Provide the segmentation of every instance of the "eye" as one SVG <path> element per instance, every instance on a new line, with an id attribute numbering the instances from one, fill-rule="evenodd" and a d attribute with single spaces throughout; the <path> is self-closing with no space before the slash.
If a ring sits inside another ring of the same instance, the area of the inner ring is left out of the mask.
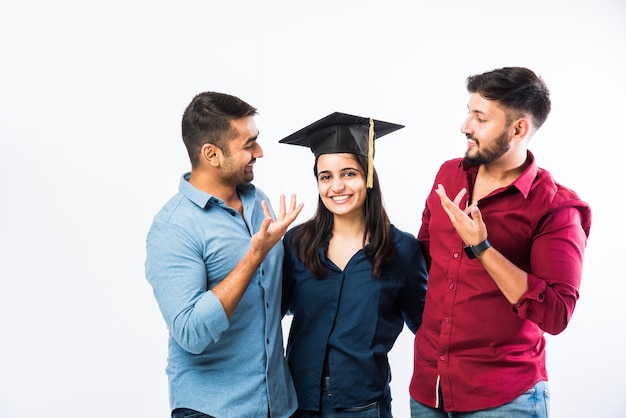
<path id="1" fill-rule="evenodd" d="M 326 174 L 322 174 L 318 176 L 318 181 L 326 181 L 330 179 L 330 175 Z"/>
<path id="2" fill-rule="evenodd" d="M 342 172 L 342 174 L 343 177 L 357 177 L 361 175 L 360 171 L 359 171 L 355 169 L 348 169 Z"/>

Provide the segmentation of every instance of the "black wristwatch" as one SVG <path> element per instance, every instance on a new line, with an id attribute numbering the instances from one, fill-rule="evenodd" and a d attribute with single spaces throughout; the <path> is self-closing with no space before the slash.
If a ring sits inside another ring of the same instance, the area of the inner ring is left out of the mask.
<path id="1" fill-rule="evenodd" d="M 476 258 L 483 252 L 487 249 L 491 247 L 491 245 L 487 238 L 485 240 L 474 246 L 470 245 L 464 247 L 464 250 L 469 259 L 473 259 Z"/>

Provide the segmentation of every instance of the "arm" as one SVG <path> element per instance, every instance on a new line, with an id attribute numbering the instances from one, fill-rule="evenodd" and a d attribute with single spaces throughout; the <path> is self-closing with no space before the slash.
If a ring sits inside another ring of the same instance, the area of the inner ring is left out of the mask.
<path id="1" fill-rule="evenodd" d="M 572 315 L 578 295 L 582 272 L 582 261 L 588 232 L 584 229 L 583 214 L 578 207 L 564 205 L 548 214 L 533 239 L 531 258 L 532 272 L 529 274 L 512 263 L 494 248 L 489 248 L 479 255 L 478 259 L 507 299 L 513 306 L 513 310 L 518 316 L 536 323 L 541 329 L 554 335 L 563 331 Z M 487 238 L 487 230 L 479 209 L 475 206 L 468 208 L 468 214 L 458 207 L 465 193 L 463 188 L 453 202 L 448 198 L 442 185 L 436 189 L 443 207 L 460 237 L 466 245 L 475 245 Z"/>
<path id="2" fill-rule="evenodd" d="M 293 194 L 288 213 L 285 207 L 285 197 L 281 194 L 280 209 L 277 219 L 273 222 L 266 203 L 262 202 L 265 217 L 258 232 L 251 237 L 249 249 L 242 259 L 222 281 L 211 290 L 221 303 L 228 318 L 232 316 L 252 277 L 272 247 L 282 238 L 290 224 L 295 220 L 303 206 L 302 202 L 296 206 L 296 198 Z"/>
<path id="3" fill-rule="evenodd" d="M 295 208 L 295 197 L 293 197 L 289 215 L 284 212 L 284 197 L 281 197 L 281 210 L 276 222 L 272 223 L 265 206 L 264 211 L 265 218 L 260 229 L 250 240 L 250 247 L 240 260 L 224 279 L 230 281 L 218 290 L 223 299 L 221 300 L 216 292 L 207 290 L 207 271 L 203 253 L 204 237 L 196 234 L 196 230 L 169 222 L 156 222 L 149 232 L 147 242 L 146 277 L 153 288 L 154 294 L 169 331 L 178 344 L 189 353 L 199 354 L 210 344 L 218 341 L 221 335 L 228 327 L 228 319 L 237 305 L 248 283 L 272 245 L 278 241 L 288 226 L 300 212 L 302 204 Z"/>
<path id="4" fill-rule="evenodd" d="M 284 250 L 284 254 L 282 274 L 282 289 L 281 310 L 281 314 L 283 317 L 288 314 L 292 314 L 291 308 L 292 308 L 294 288 L 295 284 L 292 273 L 293 265 L 293 252 L 291 246 L 291 244 L 288 239 L 290 235 L 287 235 L 283 240 Z"/>
<path id="5" fill-rule="evenodd" d="M 545 331 L 555 335 L 563 331 L 566 327 L 572 315 L 579 296 L 578 292 L 581 284 L 584 251 L 586 246 L 587 234 L 583 226 L 586 218 L 585 208 L 580 207 L 561 207 L 546 216 L 536 234 L 533 241 L 531 256 L 532 271 L 528 275 L 528 281 L 529 291 L 519 299 L 518 303 L 514 305 L 513 310 L 521 317 L 535 322 Z"/>
<path id="6" fill-rule="evenodd" d="M 422 221 L 417 237 L 420 242 L 423 255 L 426 261 L 427 269 L 429 269 L 431 264 L 432 259 L 430 255 L 430 232 L 429 228 L 431 215 L 430 209 L 428 206 L 428 200 L 427 198 L 425 207 L 422 213 Z"/>
<path id="7" fill-rule="evenodd" d="M 419 240 L 413 248 L 409 257 L 409 267 L 406 276 L 405 288 L 401 291 L 399 296 L 403 317 L 407 326 L 414 335 L 421 324 L 424 307 L 427 288 L 427 275 L 428 277 L 426 262 L 421 249 Z"/>
<path id="8" fill-rule="evenodd" d="M 528 290 L 527 273 L 513 264 L 494 248 L 491 247 L 481 253 L 478 258 L 503 294 L 511 304 L 515 304 Z M 435 191 L 440 198 L 442 206 L 465 245 L 476 245 L 488 238 L 487 230 L 479 209 L 476 205 L 470 206 L 466 212 L 460 209 L 460 204 L 467 190 L 462 188 L 453 201 L 448 198 L 444 187 L 440 184 Z"/>

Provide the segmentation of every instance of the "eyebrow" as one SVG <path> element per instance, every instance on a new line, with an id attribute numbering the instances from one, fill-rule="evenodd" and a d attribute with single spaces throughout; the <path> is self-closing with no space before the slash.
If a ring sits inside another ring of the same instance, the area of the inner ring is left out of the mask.
<path id="1" fill-rule="evenodd" d="M 478 113 L 486 115 L 486 113 L 484 111 L 476 109 L 473 109 L 468 106 L 467 105 L 468 112 L 473 113 Z"/>
<path id="2" fill-rule="evenodd" d="M 356 167 L 352 167 L 348 166 L 350 167 L 346 167 L 339 170 L 340 172 L 351 171 L 361 171 Z M 321 170 L 323 171 L 318 171 L 318 175 L 324 173 L 329 173 L 332 171 L 330 170 Z"/>
<path id="3" fill-rule="evenodd" d="M 484 117 L 485 118 L 489 118 L 490 116 L 490 114 L 481 110 L 473 110 L 469 108 L 468 109 L 469 113 L 474 114 L 480 115 Z"/>
<path id="4" fill-rule="evenodd" d="M 251 143 L 257 141 L 259 134 L 256 135 L 256 136 L 248 138 L 245 143 L 246 145 Z"/>

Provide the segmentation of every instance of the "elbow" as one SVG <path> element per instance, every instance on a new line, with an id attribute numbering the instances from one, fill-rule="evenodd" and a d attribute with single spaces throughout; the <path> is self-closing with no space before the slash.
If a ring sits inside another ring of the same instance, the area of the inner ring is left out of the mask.
<path id="1" fill-rule="evenodd" d="M 205 339 L 201 339 L 199 335 L 195 332 L 188 332 L 179 332 L 178 335 L 174 335 L 174 338 L 180 347 L 184 350 L 190 353 L 195 355 L 200 354 L 205 350 L 209 343 Z"/>
<path id="2" fill-rule="evenodd" d="M 555 336 L 563 332 L 567 327 L 573 313 L 573 306 L 569 307 L 563 307 L 561 313 L 553 316 L 553 320 L 549 321 L 544 321 L 544 323 L 538 324 L 540 328 L 545 332 L 551 335 Z"/>
<path id="3" fill-rule="evenodd" d="M 571 313 L 564 313 L 556 320 L 551 323 L 545 325 L 544 327 L 543 324 L 539 325 L 542 330 L 547 333 L 551 335 L 555 336 L 563 332 L 567 327 L 569 323 L 569 319 L 571 318 Z"/>
<path id="4" fill-rule="evenodd" d="M 554 336 L 558 335 L 563 332 L 566 328 L 567 327 L 567 323 L 563 324 L 558 324 L 554 326 L 549 327 L 545 327 L 541 325 L 540 326 L 541 329 L 545 332 L 549 334 Z"/>
<path id="5" fill-rule="evenodd" d="M 213 335 L 205 323 L 192 316 L 178 321 L 174 321 L 173 327 L 171 329 L 171 334 L 180 347 L 184 350 L 192 354 L 202 354 L 210 344 L 219 340 L 219 335 Z"/>
<path id="6" fill-rule="evenodd" d="M 201 354 L 204 350 L 205 347 L 203 347 L 197 344 L 180 344 L 181 348 L 182 348 L 186 351 L 192 354 L 197 355 Z"/>

